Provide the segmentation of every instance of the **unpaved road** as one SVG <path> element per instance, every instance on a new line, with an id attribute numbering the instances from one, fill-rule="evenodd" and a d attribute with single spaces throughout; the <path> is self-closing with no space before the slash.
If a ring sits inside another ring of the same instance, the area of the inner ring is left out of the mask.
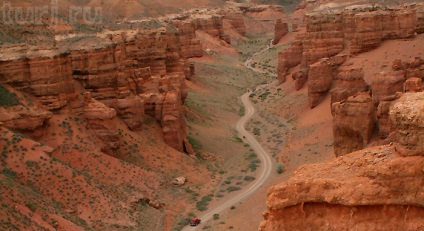
<path id="1" fill-rule="evenodd" d="M 262 186 L 269 176 L 271 172 L 272 168 L 272 161 L 269 155 L 259 143 L 255 138 L 255 137 L 245 130 L 245 125 L 251 118 L 255 114 L 255 109 L 252 103 L 249 99 L 249 93 L 245 93 L 245 94 L 241 96 L 241 100 L 245 108 L 245 114 L 236 124 L 236 129 L 238 132 L 240 137 L 244 137 L 245 142 L 247 142 L 256 153 L 261 161 L 261 164 L 259 168 L 259 172 L 255 180 L 248 188 L 244 189 L 237 194 L 230 198 L 220 203 L 215 207 L 206 211 L 206 213 L 199 217 L 202 221 L 202 224 L 196 227 L 192 227 L 188 226 L 182 229 L 183 231 L 194 230 L 200 230 L 204 223 L 212 218 L 214 214 L 218 214 L 236 204 L 247 198 L 258 189 Z"/>

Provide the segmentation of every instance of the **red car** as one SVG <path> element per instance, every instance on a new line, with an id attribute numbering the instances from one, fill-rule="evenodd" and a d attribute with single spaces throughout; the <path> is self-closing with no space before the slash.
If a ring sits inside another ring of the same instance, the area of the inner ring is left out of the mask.
<path id="1" fill-rule="evenodd" d="M 189 224 L 191 225 L 189 226 L 196 226 L 200 224 L 201 220 L 197 218 L 192 218 Z"/>

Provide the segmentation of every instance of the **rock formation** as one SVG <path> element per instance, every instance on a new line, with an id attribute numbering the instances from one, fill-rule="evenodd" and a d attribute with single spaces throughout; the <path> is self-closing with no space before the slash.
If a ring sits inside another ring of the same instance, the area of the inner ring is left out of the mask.
<path id="1" fill-rule="evenodd" d="M 405 79 L 404 75 L 404 71 L 400 70 L 402 71 L 390 72 L 391 73 L 384 72 L 376 73 L 373 78 L 371 87 L 372 89 L 372 98 L 375 105 L 377 106 L 380 101 L 393 96 L 398 92 L 403 92 L 403 86 Z"/>
<path id="2" fill-rule="evenodd" d="M 55 51 L 44 51 L 34 51 L 25 56 L 19 56 L 7 55 L 8 51 L 5 52 L 2 62 L 0 62 L 0 83 L 8 84 L 15 89 L 29 93 L 37 97 L 42 104 L 49 110 L 57 110 L 63 108 L 73 96 L 74 90 L 74 86 L 72 80 L 72 70 L 70 64 L 71 63 L 69 54 Z"/>
<path id="3" fill-rule="evenodd" d="M 272 187 L 267 194 L 267 211 L 263 214 L 265 221 L 260 224 L 259 231 L 281 230 L 318 229 L 340 230 L 347 228 L 355 230 L 374 229 L 403 230 L 418 230 L 424 227 L 424 198 L 422 176 L 422 171 L 424 167 L 423 125 L 424 113 L 424 93 L 405 93 L 390 110 L 390 118 L 396 129 L 397 142 L 388 145 L 372 147 L 344 155 L 334 160 L 322 163 L 305 165 L 299 168 L 288 181 Z M 351 109 L 351 118 L 344 117 L 346 124 L 352 122 L 351 129 L 364 125 L 355 123 L 360 120 L 368 121 L 367 117 L 360 117 L 358 113 L 352 113 L 359 110 L 356 104 L 363 103 L 363 115 L 373 107 L 373 102 L 369 96 L 364 93 L 355 97 L 351 97 L 344 102 L 333 104 L 337 111 Z M 361 131 L 365 137 L 367 127 L 363 127 L 357 131 Z M 358 134 L 345 139 L 356 138 Z M 358 138 L 358 143 L 364 142 Z M 351 119 L 356 116 L 356 121 Z"/>
<path id="4" fill-rule="evenodd" d="M 246 29 L 244 21 L 243 15 L 240 11 L 240 13 L 229 12 L 224 15 L 224 22 L 228 22 L 237 33 L 243 36 L 247 35 L 246 34 Z"/>
<path id="5" fill-rule="evenodd" d="M 367 85 L 364 80 L 364 73 L 362 68 L 352 68 L 348 66 L 342 66 L 336 71 L 339 72 L 335 76 L 335 85 L 331 92 L 331 104 L 345 100 L 349 97 L 354 95 L 358 93 L 367 91 L 368 89 Z"/>
<path id="6" fill-rule="evenodd" d="M 272 42 L 273 45 L 279 44 L 278 43 L 282 37 L 286 35 L 289 31 L 288 29 L 288 25 L 287 23 L 283 23 L 281 19 L 277 19 L 277 20 L 275 24 L 274 34 L 274 38 Z"/>
<path id="7" fill-rule="evenodd" d="M 418 92 L 422 91 L 423 87 L 423 84 L 422 79 L 414 77 L 410 78 L 405 81 L 405 91 L 408 92 Z"/>
<path id="8" fill-rule="evenodd" d="M 184 141 L 186 134 L 186 127 L 183 103 L 187 95 L 185 80 L 194 77 L 194 67 L 190 65 L 186 58 L 202 56 L 202 49 L 199 41 L 195 36 L 195 23 L 176 22 L 177 31 L 173 32 L 168 29 L 162 28 L 155 31 L 130 30 L 125 32 L 115 32 L 106 36 L 106 38 L 99 37 L 82 39 L 74 42 L 60 44 L 61 49 L 41 50 L 33 50 L 23 47 L 23 51 L 13 52 L 9 56 L 4 55 L 0 64 L 0 83 L 6 83 L 17 89 L 33 95 L 49 110 L 58 110 L 77 100 L 77 95 L 88 91 L 95 102 L 93 108 L 106 111 L 112 110 L 133 130 L 141 130 L 145 113 L 157 119 L 162 126 L 166 142 L 179 151 L 184 151 Z M 101 139 L 106 140 L 110 148 L 116 148 L 119 143 L 116 139 L 114 128 L 101 128 L 101 122 L 93 123 L 94 129 Z M 217 20 L 218 24 L 223 20 L 218 18 L 207 23 L 196 25 L 212 33 L 213 29 L 208 27 Z M 91 114 L 92 109 L 84 111 Z M 170 120 L 170 114 L 175 118 Z M 26 53 L 28 55 L 16 55 Z M 111 120 L 114 116 L 106 119 Z"/>
<path id="9" fill-rule="evenodd" d="M 333 70 L 331 65 L 328 59 L 323 59 L 317 62 L 310 66 L 309 70 L 308 81 L 308 89 L 309 107 L 313 108 L 320 103 L 330 89 L 332 84 L 333 76 Z"/>
<path id="10" fill-rule="evenodd" d="M 362 150 L 336 159 L 330 162 L 301 166 L 288 181 L 275 186 L 269 189 L 267 195 L 267 211 L 263 214 L 265 221 L 261 223 L 259 231 L 286 230 L 320 230 L 324 228 L 331 230 L 341 230 L 347 228 L 355 230 L 377 230 L 383 228 L 389 230 L 418 230 L 424 226 L 424 214 L 423 203 L 424 195 L 422 191 L 422 169 L 424 165 L 424 158 L 417 156 L 401 157 L 397 154 L 392 146 L 386 145 Z"/>
<path id="11" fill-rule="evenodd" d="M 289 48 L 279 53 L 278 62 L 278 77 L 279 83 L 283 83 L 290 67 L 300 64 L 302 69 L 308 70 L 308 79 L 310 79 L 312 73 L 316 79 L 315 73 L 310 71 L 311 66 L 318 62 L 323 58 L 330 58 L 336 56 L 341 52 L 355 54 L 367 51 L 375 48 L 381 44 L 384 40 L 414 37 L 417 31 L 417 27 L 422 19 L 420 5 L 406 6 L 396 6 L 386 7 L 374 6 L 365 4 L 347 7 L 343 9 L 319 10 L 306 14 L 304 18 L 304 23 L 306 27 L 306 32 L 299 35 Z M 330 89 L 318 93 L 313 88 L 309 93 L 310 106 L 317 106 L 324 92 Z M 337 101 L 337 97 L 344 98 L 348 95 L 353 94 L 358 90 L 363 91 L 359 88 L 350 93 L 342 93 L 343 89 L 339 88 L 332 93 Z M 417 72 L 422 73 L 416 69 L 406 71 L 405 75 L 407 78 L 412 77 L 417 77 Z M 382 84 L 393 84 L 394 89 L 388 90 L 387 94 L 391 94 L 398 89 L 394 85 L 401 84 L 401 82 L 391 83 L 387 82 Z M 373 97 L 376 104 L 381 93 L 377 85 L 373 87 L 377 90 L 377 94 L 374 98 L 374 90 Z M 301 82 L 296 82 L 296 89 L 299 89 L 300 83 L 303 82 L 304 77 Z M 395 81 L 392 77 L 388 77 L 391 81 Z M 399 73 L 389 74 L 392 75 L 399 75 Z M 336 76 L 338 73 L 332 73 Z"/>
<path id="12" fill-rule="evenodd" d="M 396 148 L 403 156 L 416 155 L 424 156 L 424 92 L 420 92 L 418 93 L 405 93 L 393 106 L 390 111 L 390 118 L 392 122 L 396 127 L 396 132 L 398 143 L 396 143 Z"/>
<path id="13" fill-rule="evenodd" d="M 295 81 L 295 88 L 296 90 L 300 90 L 307 81 L 308 77 L 308 70 L 306 69 L 301 69 L 292 75 L 292 76 Z"/>
<path id="14" fill-rule="evenodd" d="M 333 117 L 334 150 L 336 156 L 341 156 L 363 148 L 368 144 L 374 132 L 375 114 L 375 108 L 368 92 L 365 92 L 348 98 L 347 100 L 341 102 L 337 102 L 332 105 Z"/>
<path id="15" fill-rule="evenodd" d="M 0 107 L 0 122 L 2 122 L 3 126 L 16 130 L 23 131 L 30 131 L 32 132 L 39 128 L 43 127 L 48 120 L 52 117 L 52 113 L 44 109 L 34 106 L 20 105 L 9 107 Z"/>
<path id="16" fill-rule="evenodd" d="M 391 133 L 395 130 L 395 128 L 390 119 L 389 115 L 390 109 L 399 97 L 400 96 L 396 95 L 395 96 L 388 98 L 387 98 L 379 103 L 376 111 L 376 115 L 378 128 L 378 134 L 380 139 L 384 139 L 388 138 Z"/>
<path id="17" fill-rule="evenodd" d="M 284 83 L 288 72 L 288 69 L 296 66 L 301 63 L 302 57 L 303 48 L 302 43 L 302 36 L 304 35 L 299 35 L 296 39 L 292 44 L 291 46 L 287 48 L 283 51 L 278 53 L 278 61 L 277 72 L 279 84 Z"/>
<path id="18" fill-rule="evenodd" d="M 88 123 L 88 128 L 96 134 L 107 146 L 101 147 L 102 151 L 108 154 L 112 154 L 112 151 L 117 149 L 120 145 L 120 138 L 118 129 L 113 121 L 117 115 L 116 111 L 112 108 L 107 107 L 107 106 L 91 97 L 91 94 L 88 92 L 84 94 L 84 105 L 80 112 L 86 119 Z"/>

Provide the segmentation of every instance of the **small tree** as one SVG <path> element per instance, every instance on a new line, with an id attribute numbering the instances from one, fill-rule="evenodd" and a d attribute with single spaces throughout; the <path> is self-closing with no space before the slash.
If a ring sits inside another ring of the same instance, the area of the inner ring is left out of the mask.
<path id="1" fill-rule="evenodd" d="M 277 173 L 280 174 L 284 172 L 284 167 L 282 163 L 278 163 L 277 166 Z"/>

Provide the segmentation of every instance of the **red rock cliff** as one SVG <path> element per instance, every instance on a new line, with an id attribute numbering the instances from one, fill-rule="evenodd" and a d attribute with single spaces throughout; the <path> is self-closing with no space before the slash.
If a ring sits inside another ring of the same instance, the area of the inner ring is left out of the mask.
<path id="1" fill-rule="evenodd" d="M 78 41 L 60 44 L 61 48 L 43 51 L 33 51 L 27 48 L 22 48 L 26 51 L 10 50 L 11 55 L 4 55 L 0 64 L 0 83 L 8 84 L 17 89 L 33 95 L 49 110 L 58 110 L 70 105 L 70 102 L 79 100 L 77 95 L 87 92 L 97 101 L 97 105 L 111 109 L 133 130 L 141 129 L 145 114 L 152 116 L 162 125 L 165 141 L 174 148 L 180 151 L 184 151 L 184 146 L 186 134 L 186 127 L 183 103 L 187 95 L 185 80 L 191 78 L 194 73 L 186 58 L 203 55 L 200 43 L 195 37 L 194 24 L 177 23 L 177 32 L 172 32 L 164 28 L 153 31 L 132 30 L 124 32 L 116 32 L 103 38 L 85 38 Z M 105 129 L 96 129 L 98 135 L 102 137 Z M 117 148 L 114 143 L 110 148 Z M 170 119 L 169 115 L 177 119 Z M 25 53 L 29 55 L 17 55 Z"/>
<path id="2" fill-rule="evenodd" d="M 406 93 L 391 109 L 391 119 L 400 135 L 398 142 L 392 145 L 379 146 L 366 149 L 345 155 L 329 162 L 301 166 L 288 181 L 272 187 L 267 194 L 267 211 L 263 214 L 265 220 L 258 229 L 262 231 L 279 230 L 340 230 L 348 228 L 354 230 L 377 230 L 383 228 L 389 230 L 421 230 L 424 226 L 424 203 L 424 199 L 422 171 L 424 167 L 424 159 L 422 155 L 424 151 L 423 142 L 419 137 L 423 137 L 424 102 L 423 93 Z M 372 105 L 370 97 L 367 102 Z"/>
<path id="3" fill-rule="evenodd" d="M 392 39 L 407 38 L 413 37 L 416 31 L 419 32 L 421 16 L 420 16 L 420 6 L 403 6 L 382 8 L 377 6 L 365 5 L 347 7 L 344 9 L 334 9 L 329 11 L 321 10 L 306 14 L 304 18 L 304 23 L 306 27 L 306 32 L 298 36 L 296 40 L 290 47 L 279 53 L 278 62 L 278 78 L 280 83 L 284 82 L 289 68 L 293 67 L 300 64 L 303 72 L 308 72 L 308 80 L 313 74 L 312 78 L 316 79 L 315 73 L 310 71 L 311 66 L 323 58 L 330 58 L 337 55 L 341 52 L 354 54 L 367 51 L 375 48 L 381 44 L 384 40 Z M 315 106 L 320 102 L 313 99 L 316 98 L 316 92 L 322 92 L 320 86 L 315 90 L 316 84 L 310 84 L 309 95 L 310 101 L 317 101 L 309 105 Z M 295 89 L 300 89 L 297 85 Z M 337 72 L 332 74 L 336 76 Z"/>

